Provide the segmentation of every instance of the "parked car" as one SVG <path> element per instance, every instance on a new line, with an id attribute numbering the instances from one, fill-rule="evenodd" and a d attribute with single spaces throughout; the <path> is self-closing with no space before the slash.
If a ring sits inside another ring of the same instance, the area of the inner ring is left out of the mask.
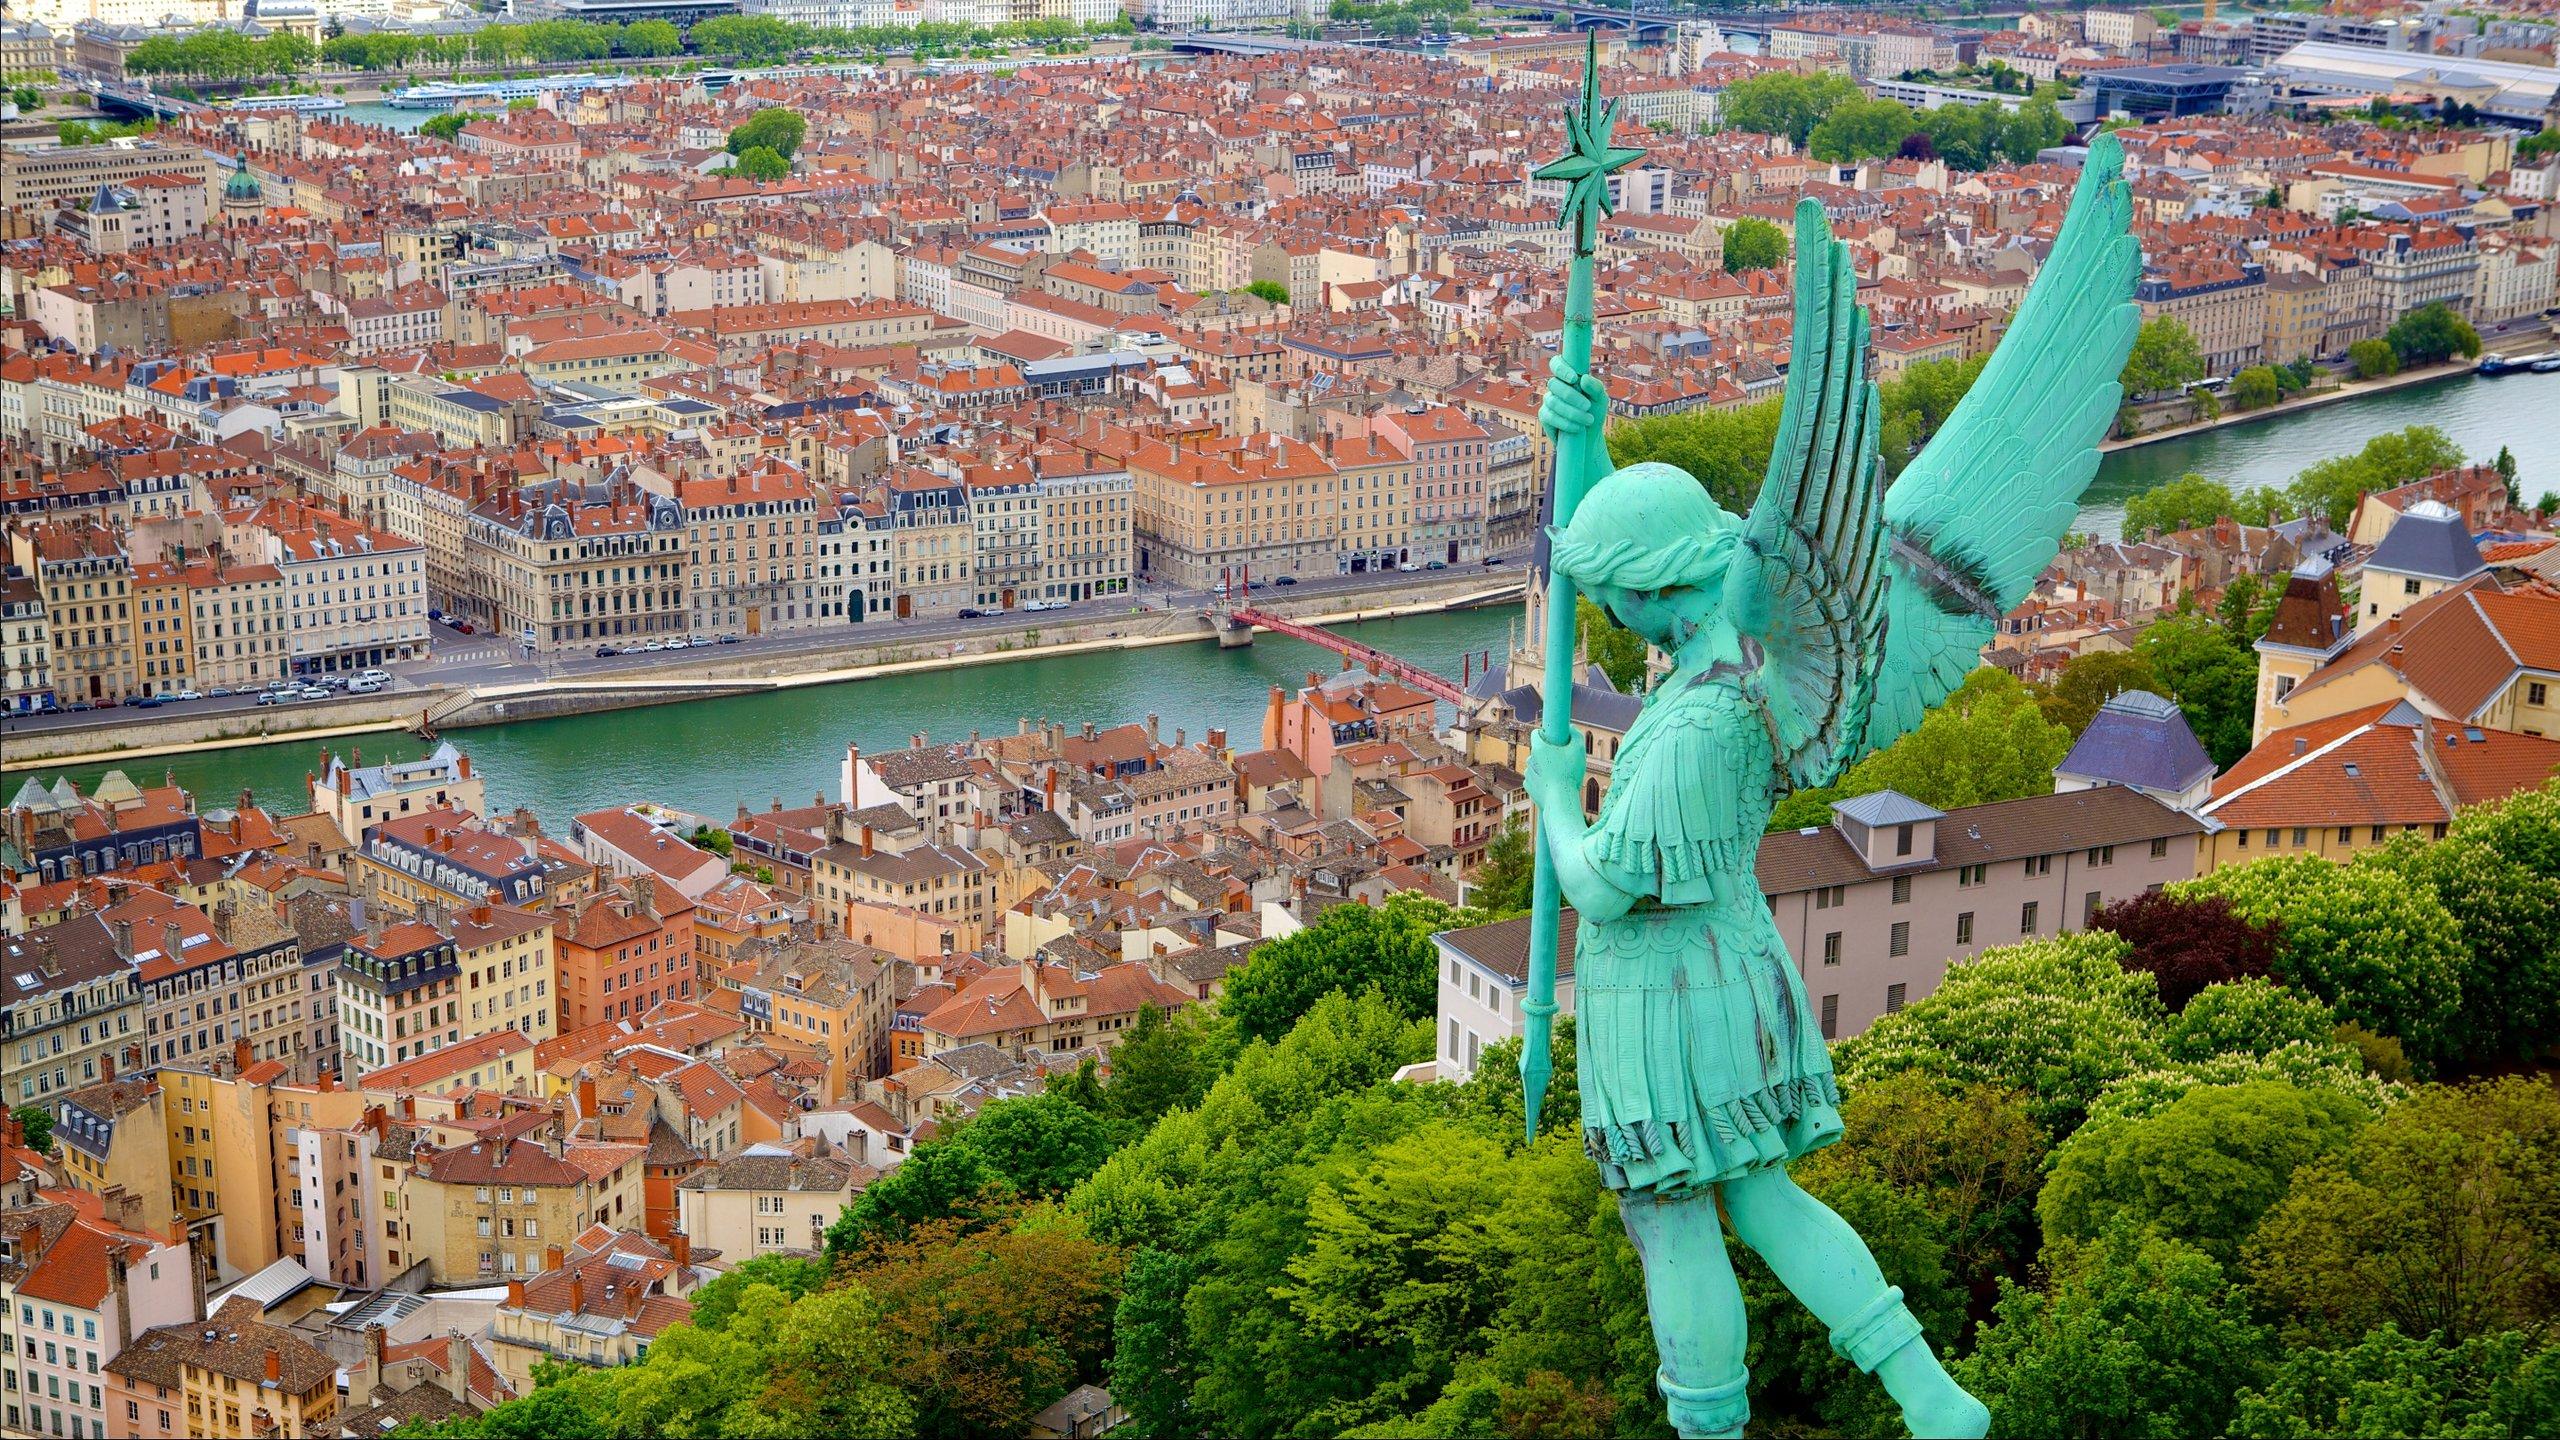
<path id="1" fill-rule="evenodd" d="M 216 686 L 205 692 L 208 698 L 218 699 L 231 697 L 234 693 L 229 687 Z"/>
<path id="2" fill-rule="evenodd" d="M 1282 575 L 1275 578 L 1273 583 L 1282 586 L 1293 586 L 1299 583 L 1298 577 L 1290 575 Z"/>
<path id="3" fill-rule="evenodd" d="M 1501 558 L 1493 556 L 1483 557 L 1482 564 L 1483 568 L 1496 568 L 1503 564 Z"/>
<path id="4" fill-rule="evenodd" d="M 358 673 L 358 679 L 369 679 L 382 684 L 389 684 L 393 678 L 391 674 L 384 669 L 369 667 Z"/>
<path id="5" fill-rule="evenodd" d="M 1405 562 L 1397 567 L 1400 572 L 1408 573 L 1417 572 L 1423 568 L 1420 564 L 1413 562 Z"/>
<path id="6" fill-rule="evenodd" d="M 717 637 L 717 643 L 726 645 L 740 643 L 741 636 L 731 633 L 724 633 Z"/>
<path id="7" fill-rule="evenodd" d="M 687 638 L 679 636 L 668 639 L 665 643 L 665 650 L 677 650 L 689 648 L 693 642 Z"/>
<path id="8" fill-rule="evenodd" d="M 78 713 L 90 711 L 98 707 L 87 701 L 83 700 L 74 702 L 66 708 L 68 713 Z"/>
<path id="9" fill-rule="evenodd" d="M 259 706 L 265 706 L 281 704 L 288 698 L 286 692 L 279 690 L 268 690 L 257 693 L 255 704 Z"/>
<path id="10" fill-rule="evenodd" d="M 128 698 L 124 703 L 126 706 L 145 709 L 161 707 L 169 703 L 168 697 L 159 695 L 139 695 Z"/>
<path id="11" fill-rule="evenodd" d="M 1445 562 L 1438 560 L 1429 561 L 1424 567 L 1426 570 L 1435 571 L 1445 570 L 1447 566 Z"/>
<path id="12" fill-rule="evenodd" d="M 964 619 L 971 619 L 982 618 L 987 612 L 981 609 L 972 607 L 962 607 L 956 613 L 957 618 Z"/>
<path id="13" fill-rule="evenodd" d="M 595 658 L 608 658 L 616 656 L 622 653 L 617 647 L 610 644 L 597 646 L 594 652 Z"/>
<path id="14" fill-rule="evenodd" d="M 360 675 L 348 683 L 347 690 L 349 694 L 367 694 L 379 691 L 385 687 L 386 682 Z"/>
<path id="15" fill-rule="evenodd" d="M 333 698 L 331 690 L 322 686 L 306 685 L 298 693 L 298 697 L 305 701 L 325 701 Z"/>
<path id="16" fill-rule="evenodd" d="M 668 648 L 667 642 L 661 639 L 652 638 L 640 647 L 643 651 L 650 652 L 662 651 Z"/>
<path id="17" fill-rule="evenodd" d="M 191 688 L 183 688 L 174 694 L 171 698 L 177 701 L 196 701 L 206 698 L 203 693 Z"/>

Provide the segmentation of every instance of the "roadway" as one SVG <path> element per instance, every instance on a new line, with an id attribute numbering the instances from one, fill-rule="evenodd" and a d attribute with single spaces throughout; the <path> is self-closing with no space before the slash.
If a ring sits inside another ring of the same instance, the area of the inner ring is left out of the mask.
<path id="1" fill-rule="evenodd" d="M 393 681 L 379 696 L 439 689 L 582 680 L 650 678 L 650 673 L 714 661 L 733 664 L 813 658 L 856 645 L 924 645 L 1015 634 L 1046 625 L 1089 625 L 1124 616 L 1137 623 L 1149 616 L 1206 610 L 1218 599 L 1212 592 L 1142 585 L 1132 594 L 1100 598 L 1045 612 L 997 612 L 978 618 L 890 619 L 749 637 L 732 644 L 693 642 L 685 649 L 596 657 L 591 644 L 571 652 L 528 657 L 514 640 L 488 633 L 462 634 L 434 623 L 429 655 L 387 666 Z M 147 709 L 125 706 L 0 719 L 0 737 L 109 729 L 118 725 L 185 717 L 256 713 L 281 718 L 298 708 L 327 702 L 291 702 L 260 708 L 253 693 L 170 702 Z M 1252 598 L 1266 604 L 1301 598 L 1377 596 L 1426 577 L 1390 571 L 1305 578 L 1290 587 L 1255 581 Z M 1517 551 L 1489 565 L 1458 565 L 1426 575 L 1435 579 L 1474 573 L 1505 575 L 1517 565 Z"/>

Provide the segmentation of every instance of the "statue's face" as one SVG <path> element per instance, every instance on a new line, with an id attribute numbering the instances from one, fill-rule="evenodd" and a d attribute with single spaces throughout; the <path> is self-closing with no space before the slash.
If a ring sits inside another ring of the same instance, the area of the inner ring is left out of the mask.
<path id="1" fill-rule="evenodd" d="M 1588 595 L 1620 624 L 1657 647 L 1674 648 L 1683 629 L 1677 624 L 1687 613 L 1696 609 L 1703 598 L 1697 590 L 1684 586 L 1655 590 L 1638 590 L 1603 584 L 1589 587 Z"/>

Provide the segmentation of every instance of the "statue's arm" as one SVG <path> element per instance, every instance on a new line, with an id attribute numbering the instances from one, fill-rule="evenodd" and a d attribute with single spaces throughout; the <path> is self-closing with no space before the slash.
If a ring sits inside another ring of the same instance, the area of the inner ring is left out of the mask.
<path id="1" fill-rule="evenodd" d="M 1590 825 L 1583 812 L 1581 793 L 1586 771 L 1586 748 L 1578 732 L 1573 742 L 1557 745 L 1533 736 L 1527 788 L 1535 806 L 1540 835 L 1546 849 L 1544 860 L 1553 867 L 1562 897 L 1582 916 L 1604 921 L 1625 914 L 1647 890 L 1641 879 L 1619 873 L 1593 858 Z"/>

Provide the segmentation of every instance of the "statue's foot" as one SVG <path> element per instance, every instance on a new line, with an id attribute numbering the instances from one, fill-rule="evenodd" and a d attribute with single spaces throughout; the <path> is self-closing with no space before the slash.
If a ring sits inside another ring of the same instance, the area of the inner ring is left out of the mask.
<path id="1" fill-rule="evenodd" d="M 1990 1413 L 1985 1405 L 1953 1381 L 1924 1341 L 1913 1341 L 1890 1356 L 1875 1372 L 1902 1409 L 1905 1425 L 1915 1440 L 1981 1440 L 1990 1426 Z"/>

